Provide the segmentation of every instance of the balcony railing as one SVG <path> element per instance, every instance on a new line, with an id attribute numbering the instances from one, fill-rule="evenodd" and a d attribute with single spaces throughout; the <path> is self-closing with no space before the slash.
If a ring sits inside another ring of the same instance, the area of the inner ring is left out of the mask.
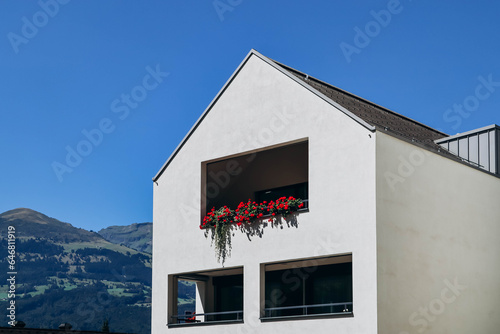
<path id="1" fill-rule="evenodd" d="M 264 308 L 264 317 L 261 319 L 267 319 L 289 317 L 293 317 L 329 315 L 352 314 L 352 310 L 353 302 L 344 302 L 340 303 L 336 303 L 318 304 L 310 305 L 290 306 L 284 307 Z"/>
<path id="2" fill-rule="evenodd" d="M 239 311 L 214 312 L 208 313 L 199 313 L 183 315 L 174 315 L 171 317 L 171 321 L 168 325 L 178 325 L 207 323 L 216 324 L 214 323 L 237 322 L 243 322 L 243 310 Z"/>

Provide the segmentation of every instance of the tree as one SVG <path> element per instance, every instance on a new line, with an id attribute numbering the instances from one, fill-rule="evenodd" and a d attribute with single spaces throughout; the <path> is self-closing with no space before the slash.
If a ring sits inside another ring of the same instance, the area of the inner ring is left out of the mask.
<path id="1" fill-rule="evenodd" d="M 109 333 L 109 323 L 107 317 L 103 322 L 101 329 L 101 332 Z"/>

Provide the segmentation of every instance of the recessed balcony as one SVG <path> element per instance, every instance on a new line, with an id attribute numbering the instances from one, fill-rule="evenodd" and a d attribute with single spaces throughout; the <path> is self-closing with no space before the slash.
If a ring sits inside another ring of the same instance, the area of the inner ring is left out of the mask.
<path id="1" fill-rule="evenodd" d="M 254 201 L 260 203 L 274 201 L 281 197 L 291 197 L 303 199 L 304 205 L 302 210 L 307 209 L 308 201 L 308 141 L 305 139 L 294 142 L 228 157 L 202 163 L 202 194 L 201 217 L 205 216 L 212 208 L 218 209 L 224 206 L 236 209 L 241 202 Z"/>
<path id="2" fill-rule="evenodd" d="M 261 320 L 266 321 L 332 316 L 353 316 L 352 283 L 352 255 L 339 256 L 275 263 L 264 265 L 264 299 Z"/>
<path id="3" fill-rule="evenodd" d="M 169 276 L 169 327 L 237 323 L 243 322 L 243 267 L 191 273 L 187 273 Z M 181 280 L 193 282 L 196 285 L 195 302 L 187 307 L 178 298 L 180 283 Z"/>

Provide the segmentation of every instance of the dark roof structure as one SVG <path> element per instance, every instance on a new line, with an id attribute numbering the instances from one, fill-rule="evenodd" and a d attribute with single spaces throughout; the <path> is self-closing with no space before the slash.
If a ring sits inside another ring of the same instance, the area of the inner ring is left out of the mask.
<path id="1" fill-rule="evenodd" d="M 434 143 L 435 140 L 448 137 L 448 135 L 416 121 L 404 116 L 343 90 L 294 69 L 278 62 L 273 61 L 279 66 L 299 79 L 312 88 L 323 94 L 380 131 L 384 131 L 407 141 L 416 142 L 435 150 L 440 149 L 440 146 Z"/>

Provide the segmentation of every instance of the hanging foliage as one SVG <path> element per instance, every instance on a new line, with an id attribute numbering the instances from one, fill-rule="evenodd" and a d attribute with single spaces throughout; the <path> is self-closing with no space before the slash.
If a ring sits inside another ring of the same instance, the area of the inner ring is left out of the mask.
<path id="1" fill-rule="evenodd" d="M 232 247 L 231 243 L 232 229 L 233 227 L 251 223 L 259 219 L 268 219 L 269 222 L 273 222 L 278 215 L 285 216 L 298 210 L 304 206 L 303 200 L 291 197 L 282 197 L 274 201 L 258 203 L 249 199 L 247 202 L 241 202 L 235 210 L 225 206 L 218 209 L 213 208 L 203 219 L 200 229 L 211 229 L 212 244 L 215 248 L 217 260 L 223 264 L 230 255 Z"/>

